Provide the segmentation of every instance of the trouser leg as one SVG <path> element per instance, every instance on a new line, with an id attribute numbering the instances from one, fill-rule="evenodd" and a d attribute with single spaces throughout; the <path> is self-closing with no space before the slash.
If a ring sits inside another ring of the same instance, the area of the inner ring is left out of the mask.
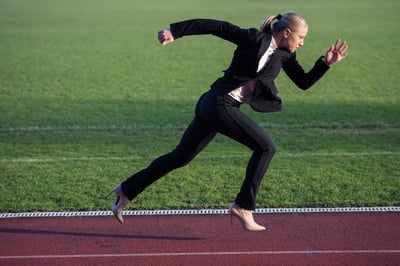
<path id="1" fill-rule="evenodd" d="M 238 109 L 240 105 L 229 96 L 216 96 L 209 92 L 200 99 L 196 109 L 196 116 L 182 137 L 181 141 L 175 150 L 156 159 L 145 169 L 133 175 L 121 184 L 122 189 L 125 194 L 131 200 L 144 190 L 148 186 L 171 171 L 188 163 L 210 142 L 217 132 L 221 133 L 249 147 L 253 152 L 246 169 L 246 175 L 235 201 L 242 208 L 250 210 L 255 209 L 256 203 L 256 196 L 262 179 L 275 152 L 275 146 L 270 136 L 256 123 Z"/>
<path id="2" fill-rule="evenodd" d="M 204 125 L 196 116 L 184 133 L 178 146 L 172 151 L 155 159 L 149 166 L 133 175 L 122 183 L 121 187 L 126 196 L 131 200 L 134 198 L 146 188 L 154 182 L 175 169 L 185 165 L 189 162 L 212 140 L 216 133 L 215 131 Z"/>
<path id="3" fill-rule="evenodd" d="M 256 196 L 261 182 L 266 171 L 275 152 L 275 145 L 272 139 L 264 129 L 243 113 L 242 113 L 233 99 L 228 96 L 221 96 L 219 100 L 218 109 L 218 131 L 227 136 L 249 147 L 253 152 L 246 169 L 246 175 L 241 187 L 240 191 L 237 195 L 235 202 L 242 208 L 250 210 L 254 210 L 256 206 Z"/>

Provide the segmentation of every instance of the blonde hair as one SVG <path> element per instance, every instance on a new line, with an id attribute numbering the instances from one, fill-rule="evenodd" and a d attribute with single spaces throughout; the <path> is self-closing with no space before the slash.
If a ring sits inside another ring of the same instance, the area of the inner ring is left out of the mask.
<path id="1" fill-rule="evenodd" d="M 265 19 L 262 24 L 260 28 L 260 31 L 273 33 L 279 32 L 287 28 L 288 28 L 293 31 L 295 31 L 301 26 L 306 26 L 308 25 L 306 21 L 303 16 L 302 16 L 298 13 L 293 11 L 289 11 L 289 12 L 283 14 L 283 15 L 279 14 L 270 16 Z"/>

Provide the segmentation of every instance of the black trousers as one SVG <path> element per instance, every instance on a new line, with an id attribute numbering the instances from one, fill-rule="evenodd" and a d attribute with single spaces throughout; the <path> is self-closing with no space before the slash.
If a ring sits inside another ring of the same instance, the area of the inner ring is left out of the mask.
<path id="1" fill-rule="evenodd" d="M 275 152 L 275 145 L 272 139 L 261 127 L 239 110 L 240 103 L 228 95 L 216 96 L 214 92 L 210 90 L 201 97 L 196 106 L 195 117 L 184 133 L 178 146 L 172 151 L 155 159 L 148 167 L 136 173 L 121 184 L 122 189 L 126 196 L 131 200 L 135 197 L 151 184 L 173 170 L 183 166 L 190 162 L 213 138 L 218 133 L 223 134 L 250 148 L 253 152 L 248 164 L 244 181 L 239 192 L 236 197 L 235 202 L 242 208 L 249 210 L 254 210 L 256 206 L 256 196 L 262 179 Z"/>

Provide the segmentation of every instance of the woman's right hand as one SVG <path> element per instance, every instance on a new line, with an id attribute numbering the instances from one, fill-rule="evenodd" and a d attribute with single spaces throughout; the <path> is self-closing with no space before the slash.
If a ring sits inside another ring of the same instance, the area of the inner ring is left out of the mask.
<path id="1" fill-rule="evenodd" d="M 174 38 L 170 30 L 166 29 L 165 29 L 158 32 L 158 38 L 159 42 L 163 45 L 166 45 L 174 41 Z"/>

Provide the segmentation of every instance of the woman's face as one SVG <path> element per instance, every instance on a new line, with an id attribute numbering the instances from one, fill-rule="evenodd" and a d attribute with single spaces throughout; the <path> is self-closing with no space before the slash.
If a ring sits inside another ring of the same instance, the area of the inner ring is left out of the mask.
<path id="1" fill-rule="evenodd" d="M 280 48 L 284 48 L 288 50 L 292 53 L 294 53 L 299 47 L 303 46 L 305 37 L 306 37 L 308 31 L 308 27 L 309 26 L 305 25 L 304 26 L 300 26 L 297 30 L 298 31 L 292 31 L 288 28 L 283 31 L 282 33 L 283 37 L 280 45 L 279 46 Z"/>

